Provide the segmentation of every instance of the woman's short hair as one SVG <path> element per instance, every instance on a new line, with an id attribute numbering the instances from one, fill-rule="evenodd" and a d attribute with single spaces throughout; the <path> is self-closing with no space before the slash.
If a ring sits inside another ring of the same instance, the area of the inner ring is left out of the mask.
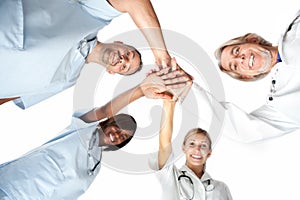
<path id="1" fill-rule="evenodd" d="M 109 126 L 115 126 L 123 130 L 131 131 L 132 132 L 132 136 L 131 136 L 121 143 L 117 145 L 113 146 L 111 146 L 105 149 L 107 151 L 114 151 L 119 149 L 123 147 L 129 143 L 135 133 L 137 128 L 137 124 L 135 120 L 132 116 L 127 114 L 121 113 L 105 120 L 105 121 L 100 122 L 99 124 L 103 131 L 104 130 Z"/>
<path id="2" fill-rule="evenodd" d="M 247 78 L 241 75 L 231 71 L 227 71 L 226 68 L 225 70 L 221 64 L 221 56 L 222 52 L 227 46 L 238 45 L 248 43 L 250 43 L 248 39 L 250 35 L 251 36 L 255 36 L 257 39 L 257 44 L 265 46 L 272 46 L 272 43 L 266 40 L 262 37 L 254 33 L 248 33 L 244 35 L 239 37 L 234 38 L 224 43 L 218 48 L 216 50 L 214 54 L 218 62 L 218 65 L 221 71 L 226 73 L 233 78 L 238 80 L 245 81 L 253 81 L 258 80 L 266 76 L 268 73 L 269 72 L 256 75 L 252 78 Z"/>
<path id="3" fill-rule="evenodd" d="M 211 150 L 212 145 L 212 141 L 209 135 L 206 130 L 199 128 L 195 128 L 190 130 L 189 130 L 185 136 L 183 141 L 183 145 L 185 145 L 188 138 L 193 135 L 196 134 L 201 134 L 205 136 L 205 138 L 206 136 L 209 142 L 209 149 Z"/>

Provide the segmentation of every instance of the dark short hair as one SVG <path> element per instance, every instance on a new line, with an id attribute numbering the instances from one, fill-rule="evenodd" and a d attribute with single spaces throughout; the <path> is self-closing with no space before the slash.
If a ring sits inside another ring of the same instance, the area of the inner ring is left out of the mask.
<path id="1" fill-rule="evenodd" d="M 127 130 L 132 132 L 132 136 L 131 136 L 121 143 L 114 146 L 111 146 L 106 149 L 106 151 L 114 151 L 119 149 L 123 147 L 129 143 L 135 133 L 137 128 L 137 124 L 135 120 L 132 116 L 127 114 L 122 113 L 117 115 L 116 115 L 107 119 L 106 120 L 99 123 L 99 124 L 103 131 L 104 130 L 108 127 L 111 126 L 115 126 L 123 130 Z"/>

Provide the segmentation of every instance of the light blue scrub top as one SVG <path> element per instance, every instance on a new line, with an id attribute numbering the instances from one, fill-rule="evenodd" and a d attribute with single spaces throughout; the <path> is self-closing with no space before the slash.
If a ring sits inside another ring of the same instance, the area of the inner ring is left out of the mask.
<path id="1" fill-rule="evenodd" d="M 0 58 L 1 62 L 0 69 L 0 98 L 22 97 L 15 102 L 18 106 L 24 109 L 54 95 L 71 86 L 74 85 L 84 64 L 84 57 L 78 53 L 79 42 L 87 36 L 95 36 L 99 30 L 110 23 L 112 19 L 122 14 L 111 6 L 106 0 L 84 0 L 80 1 L 72 0 L 51 0 L 50 4 L 48 0 L 0 0 Z M 56 71 L 60 71 L 61 75 L 57 75 Z M 53 76 L 60 76 L 59 80 Z"/>
<path id="2" fill-rule="evenodd" d="M 90 123 L 86 123 L 79 119 L 80 113 L 75 113 L 71 125 L 64 130 L 59 136 L 19 158 L 10 162 L 0 165 L 0 191 L 1 195 L 6 194 L 6 199 L 15 200 L 37 200 L 41 199 L 54 200 L 76 200 L 80 195 L 84 193 L 93 181 L 100 170 L 99 164 L 92 175 L 88 175 L 88 165 L 95 166 L 97 162 L 101 160 L 102 148 L 97 146 L 99 139 L 97 133 L 97 141 L 90 152 L 93 157 L 88 157 L 88 147 L 94 131 L 99 122 Z M 92 159 L 89 163 L 88 158 Z"/>

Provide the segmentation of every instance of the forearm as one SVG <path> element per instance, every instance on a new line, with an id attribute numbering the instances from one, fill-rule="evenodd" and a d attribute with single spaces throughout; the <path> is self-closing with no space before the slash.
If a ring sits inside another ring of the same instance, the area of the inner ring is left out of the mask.
<path id="1" fill-rule="evenodd" d="M 100 120 L 105 118 L 114 116 L 115 115 L 123 108 L 132 102 L 144 96 L 144 95 L 139 85 L 136 86 L 119 95 L 107 103 L 103 106 L 94 109 L 83 116 L 80 118 L 86 122 L 91 122 Z"/>
<path id="2" fill-rule="evenodd" d="M 168 63 L 169 62 L 171 58 L 167 50 L 163 36 L 160 24 L 154 9 L 150 1 L 148 0 L 143 0 L 138 2 L 137 4 L 137 8 L 131 8 L 133 9 L 128 12 L 131 17 L 137 26 L 141 31 L 146 39 L 149 45 L 150 46 L 155 58 L 158 65 L 161 65 L 163 60 L 164 60 Z"/>
<path id="3" fill-rule="evenodd" d="M 171 153 L 172 149 L 171 140 L 172 140 L 173 126 L 173 117 L 174 113 L 175 105 L 176 102 L 167 100 L 164 100 L 163 107 L 163 111 L 161 120 L 160 125 L 159 144 L 158 161 L 159 169 L 160 169 L 164 166 L 168 159 Z"/>
<path id="4" fill-rule="evenodd" d="M 171 58 L 167 50 L 158 18 L 150 0 L 109 0 L 113 7 L 122 12 L 127 12 L 130 16 L 136 25 L 141 31 L 150 46 L 155 58 L 158 65 L 162 65 L 162 60 L 164 60 L 168 63 Z"/>

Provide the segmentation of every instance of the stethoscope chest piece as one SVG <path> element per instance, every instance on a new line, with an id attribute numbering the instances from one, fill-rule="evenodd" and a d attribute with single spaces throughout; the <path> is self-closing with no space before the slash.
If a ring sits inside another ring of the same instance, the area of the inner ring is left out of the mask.
<path id="1" fill-rule="evenodd" d="M 206 191 L 210 191 L 214 190 L 214 185 L 210 184 L 206 187 Z"/>

